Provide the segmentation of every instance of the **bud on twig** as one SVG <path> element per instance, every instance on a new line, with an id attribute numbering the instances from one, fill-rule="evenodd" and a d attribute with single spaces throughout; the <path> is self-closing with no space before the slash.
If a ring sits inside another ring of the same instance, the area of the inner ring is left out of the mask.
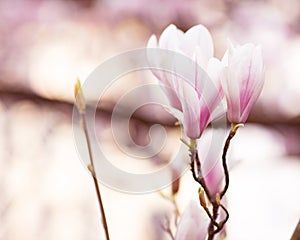
<path id="1" fill-rule="evenodd" d="M 88 170 L 93 174 L 94 174 L 94 169 L 92 165 L 90 163 L 88 166 Z"/>
<path id="2" fill-rule="evenodd" d="M 176 179 L 176 180 L 172 182 L 172 194 L 175 195 L 179 190 L 180 182 L 180 178 Z"/>
<path id="3" fill-rule="evenodd" d="M 85 102 L 83 93 L 80 80 L 78 78 L 74 88 L 74 92 L 76 105 L 79 111 L 82 112 L 85 110 Z"/>
<path id="4" fill-rule="evenodd" d="M 199 188 L 199 198 L 201 206 L 205 208 L 207 207 L 205 195 L 205 193 L 203 189 Z"/>
<path id="5" fill-rule="evenodd" d="M 176 169 L 172 169 L 172 176 L 173 180 L 175 177 L 175 179 L 172 183 L 172 195 L 174 195 L 179 191 L 180 183 L 180 177 L 178 177 L 179 175 L 177 170 Z"/>
<path id="6" fill-rule="evenodd" d="M 218 205 L 219 207 L 221 204 L 220 199 L 221 201 L 220 196 L 220 195 L 218 192 L 216 195 L 216 202 Z"/>

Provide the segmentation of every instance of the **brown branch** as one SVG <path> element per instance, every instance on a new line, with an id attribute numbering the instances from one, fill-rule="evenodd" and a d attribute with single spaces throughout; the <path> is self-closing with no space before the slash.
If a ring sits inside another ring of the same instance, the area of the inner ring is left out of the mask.
<path id="1" fill-rule="evenodd" d="M 189 150 L 191 151 L 190 158 L 191 156 L 191 161 L 190 163 L 192 175 L 195 181 L 199 183 L 203 189 L 207 196 L 210 201 L 211 201 L 211 195 L 203 177 L 201 168 L 201 164 L 198 153 L 197 149 L 193 149 L 195 150 Z"/>
<path id="2" fill-rule="evenodd" d="M 222 199 L 226 193 L 228 189 L 229 185 L 229 172 L 227 164 L 227 162 L 226 158 L 227 154 L 231 139 L 235 136 L 236 132 L 239 127 L 243 126 L 243 124 L 234 124 L 232 123 L 231 129 L 229 134 L 227 138 L 223 149 L 222 158 L 222 162 L 225 178 L 225 185 L 221 193 L 220 194 L 220 199 Z"/>
<path id="3" fill-rule="evenodd" d="M 213 240 L 216 233 L 216 231 L 217 231 L 221 231 L 221 230 L 218 225 L 218 227 L 217 230 L 215 230 L 214 226 L 214 222 L 216 222 L 218 215 L 219 206 L 216 201 L 214 201 L 212 202 L 213 208 L 213 221 L 210 222 L 208 229 L 208 240 Z"/>
<path id="4" fill-rule="evenodd" d="M 211 214 L 208 208 L 203 206 L 202 206 L 204 210 L 205 210 L 211 221 L 210 224 L 212 226 L 209 226 L 209 229 L 212 228 L 212 232 L 211 230 L 212 233 L 214 229 L 214 225 L 217 229 L 217 230 L 221 230 L 219 225 L 216 221 L 216 220 L 215 216 L 211 215 Z M 210 232 L 209 230 L 208 232 Z"/>
<path id="5" fill-rule="evenodd" d="M 229 185 L 229 173 L 227 165 L 226 157 L 227 153 L 230 143 L 231 140 L 234 136 L 236 132 L 234 132 L 231 130 L 226 140 L 223 151 L 222 158 L 222 163 L 224 171 L 225 179 L 225 184 L 224 188 L 220 194 L 221 200 L 226 193 L 228 189 Z"/>
<path id="6" fill-rule="evenodd" d="M 236 133 L 237 129 L 242 126 L 244 125 L 242 124 L 232 124 L 232 126 L 229 134 L 226 140 L 223 151 L 222 158 L 222 162 L 225 178 L 225 183 L 224 188 L 220 194 L 216 196 L 216 199 L 212 199 L 211 204 L 212 202 L 213 208 L 213 219 L 210 223 L 208 230 L 208 240 L 213 240 L 216 233 L 220 232 L 223 228 L 225 224 L 228 220 L 229 218 L 229 214 L 227 210 L 220 202 L 222 198 L 223 198 L 227 191 L 229 186 L 229 173 L 226 158 L 227 153 L 230 143 L 231 139 L 233 138 Z M 215 231 L 214 226 L 214 222 L 216 222 L 218 217 L 218 212 L 220 207 L 222 208 L 226 215 L 224 220 L 218 224 L 218 227 Z"/>
<path id="7" fill-rule="evenodd" d="M 229 214 L 227 210 L 220 202 L 226 193 L 229 186 L 229 173 L 227 165 L 226 157 L 230 142 L 236 133 L 237 129 L 244 124 L 232 124 L 230 132 L 226 140 L 223 151 L 222 158 L 222 163 L 224 171 L 225 179 L 225 183 L 224 188 L 221 193 L 213 197 L 210 192 L 205 182 L 205 180 L 202 174 L 201 168 L 201 164 L 196 146 L 190 147 L 190 152 L 191 162 L 190 162 L 192 174 L 195 181 L 199 183 L 203 189 L 209 200 L 212 205 L 212 209 L 213 213 L 212 214 L 206 206 L 206 204 L 201 204 L 210 219 L 210 223 L 208 229 L 208 240 L 213 240 L 216 234 L 222 230 L 225 224 L 229 218 Z M 226 215 L 224 220 L 219 223 L 217 221 L 220 206 Z"/>
<path id="8" fill-rule="evenodd" d="M 291 240 L 300 240 L 300 218 L 298 222 L 298 223 L 291 238 Z"/>
<path id="9" fill-rule="evenodd" d="M 221 204 L 219 206 L 222 208 L 226 215 L 224 220 L 223 221 L 219 223 L 219 229 L 216 229 L 215 233 L 217 233 L 221 231 L 225 225 L 229 218 L 229 213 L 227 209 Z"/>
<path id="10" fill-rule="evenodd" d="M 190 148 L 191 155 L 190 153 L 191 160 L 190 165 L 191 165 L 191 169 L 194 180 L 199 183 L 209 200 L 213 206 L 213 213 L 212 215 L 207 207 L 207 206 L 200 201 L 201 205 L 206 212 L 211 221 L 210 222 L 208 229 L 208 240 L 213 240 L 215 233 L 215 226 L 219 232 L 221 230 L 217 221 L 219 205 L 217 204 L 216 199 L 213 199 L 211 194 L 207 186 L 201 170 L 201 162 L 199 158 L 197 147 L 196 146 L 192 148 Z"/>

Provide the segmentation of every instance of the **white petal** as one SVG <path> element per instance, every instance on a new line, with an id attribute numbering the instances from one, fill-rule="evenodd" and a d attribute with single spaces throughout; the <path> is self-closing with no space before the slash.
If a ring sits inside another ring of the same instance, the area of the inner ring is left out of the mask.
<path id="1" fill-rule="evenodd" d="M 221 74 L 224 68 L 224 66 L 222 62 L 216 58 L 215 59 L 214 57 L 210 59 L 208 63 L 207 72 L 209 76 L 213 82 L 216 86 L 218 89 L 220 86 L 221 82 Z"/>
<path id="2" fill-rule="evenodd" d="M 158 47 L 157 42 L 158 44 L 156 36 L 153 34 L 152 34 L 148 41 L 147 46 L 147 48 L 157 48 Z"/>
<path id="3" fill-rule="evenodd" d="M 211 35 L 207 29 L 202 25 L 196 25 L 188 30 L 185 34 L 184 39 L 184 46 L 181 46 L 181 48 L 186 55 L 194 59 L 194 56 L 196 56 L 197 60 L 198 63 L 201 67 L 206 68 L 207 63 L 210 58 L 213 57 L 214 48 L 213 47 L 213 41 Z M 195 50 L 197 47 L 196 53 L 197 54 L 195 54 Z"/>
<path id="4" fill-rule="evenodd" d="M 239 98 L 240 94 L 240 90 L 239 85 L 236 79 L 232 79 L 231 77 L 231 73 L 227 66 L 225 67 L 222 74 L 221 80 L 222 88 L 227 101 L 228 115 L 228 119 L 233 122 L 233 116 L 238 116 L 240 115 L 239 110 L 240 112 L 240 100 Z"/>
<path id="5" fill-rule="evenodd" d="M 180 95 L 179 97 L 182 105 L 182 109 L 184 117 L 184 121 L 183 122 L 185 132 L 189 138 L 197 138 L 201 135 L 200 128 L 200 104 L 197 93 L 196 92 L 194 88 L 188 83 L 182 80 L 181 82 L 180 80 Z"/>
<path id="6" fill-rule="evenodd" d="M 159 40 L 159 47 L 164 49 L 177 51 L 178 50 L 178 46 L 180 41 L 179 37 L 181 30 L 177 29 L 177 28 L 175 25 L 171 24 L 163 31 Z"/>
<path id="7" fill-rule="evenodd" d="M 209 78 L 205 78 L 201 80 L 204 82 L 202 91 L 202 95 L 201 99 L 205 102 L 202 104 L 206 104 L 211 115 L 213 111 L 223 98 L 224 94 L 221 85 L 221 74 L 223 73 L 223 69 L 224 69 L 223 65 L 219 60 L 215 58 L 211 58 L 208 63 L 207 71 Z"/>
<path id="8" fill-rule="evenodd" d="M 224 66 L 228 66 L 228 49 L 224 54 L 221 61 L 223 65 Z"/>

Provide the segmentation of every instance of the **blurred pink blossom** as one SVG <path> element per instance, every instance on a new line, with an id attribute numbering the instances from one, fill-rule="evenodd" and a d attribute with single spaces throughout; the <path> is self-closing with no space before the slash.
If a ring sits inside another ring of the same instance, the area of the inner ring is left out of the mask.
<path id="1" fill-rule="evenodd" d="M 223 190 L 224 172 L 223 166 L 221 161 L 222 157 L 223 147 L 225 143 L 225 132 L 228 133 L 224 129 L 218 128 L 220 129 L 213 129 L 209 128 L 211 129 L 206 129 L 200 139 L 197 140 L 197 149 L 199 157 L 201 164 L 201 168 L 203 177 L 212 197 L 215 197 L 217 193 L 219 193 Z M 229 171 L 237 165 L 236 159 L 231 157 L 231 153 L 227 153 L 230 159 L 228 162 Z"/>
<path id="2" fill-rule="evenodd" d="M 150 38 L 147 45 L 148 48 L 159 48 L 173 51 L 184 55 L 192 59 L 195 63 L 195 72 L 192 79 L 185 81 L 174 74 L 170 74 L 162 71 L 153 71 L 154 75 L 158 78 L 159 82 L 170 89 L 165 91 L 172 108 L 168 110 L 182 123 L 186 134 L 190 138 L 195 139 L 200 137 L 203 131 L 216 115 L 212 114 L 219 104 L 223 97 L 223 92 L 221 86 L 221 79 L 220 75 L 223 69 L 222 63 L 217 59 L 213 57 L 213 45 L 212 38 L 208 30 L 202 25 L 197 25 L 191 28 L 185 33 L 178 29 L 173 25 L 169 25 L 163 32 L 159 40 L 153 35 Z M 151 55 L 149 62 L 155 62 L 158 68 L 163 60 L 151 59 Z M 206 71 L 206 75 L 199 71 L 198 65 Z"/>
<path id="3" fill-rule="evenodd" d="M 177 231 L 175 236 L 175 240 L 202 240 L 206 239 L 208 226 L 209 223 L 208 218 L 203 209 L 200 209 L 195 201 L 191 201 L 185 210 L 182 216 L 178 225 Z"/>
<path id="4" fill-rule="evenodd" d="M 240 46 L 234 47 L 230 42 L 229 50 L 225 54 L 223 60 L 227 65 L 224 70 L 224 76 L 222 73 L 222 85 L 224 93 L 226 97 L 228 110 L 228 120 L 233 123 L 245 123 L 253 106 L 257 100 L 262 90 L 264 82 L 263 62 L 261 48 L 250 43 Z"/>
<path id="5" fill-rule="evenodd" d="M 218 192 L 219 194 L 222 190 L 223 185 L 222 184 L 224 177 L 224 171 L 222 167 L 221 161 L 217 161 L 209 156 L 207 157 L 209 158 L 205 159 L 203 170 L 205 173 L 205 177 L 204 175 L 205 182 L 212 196 L 215 197 Z M 213 165 L 213 167 L 210 166 Z M 212 164 L 215 163 L 214 165 Z"/>

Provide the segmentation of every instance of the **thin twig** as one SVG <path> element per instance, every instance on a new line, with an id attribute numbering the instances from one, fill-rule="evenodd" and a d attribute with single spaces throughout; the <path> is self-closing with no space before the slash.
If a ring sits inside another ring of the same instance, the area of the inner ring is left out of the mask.
<path id="1" fill-rule="evenodd" d="M 81 85 L 80 80 L 78 79 L 74 89 L 75 97 L 76 100 L 75 103 L 80 115 L 80 123 L 85 135 L 90 161 L 90 165 L 88 165 L 88 168 L 92 175 L 94 183 L 100 210 L 101 215 L 102 219 L 102 224 L 105 232 L 106 240 L 110 240 L 108 229 L 104 208 L 100 192 L 100 190 L 96 175 L 94 164 L 94 161 L 92 152 L 90 140 L 87 127 L 85 116 L 85 111 L 86 105 Z"/>
<path id="2" fill-rule="evenodd" d="M 209 190 L 205 182 L 205 180 L 202 174 L 201 165 L 197 149 L 193 149 L 195 150 L 190 150 L 191 152 L 190 158 L 191 156 L 191 161 L 190 163 L 192 175 L 195 181 L 199 183 L 205 192 L 209 200 L 211 201 L 211 195 Z"/>
<path id="3" fill-rule="evenodd" d="M 216 229 L 215 233 L 217 233 L 221 231 L 228 220 L 229 218 L 229 213 L 227 209 L 221 204 L 220 207 L 222 208 L 226 215 L 224 220 L 223 221 L 219 223 L 219 229 Z"/>
<path id="4" fill-rule="evenodd" d="M 216 195 L 217 196 L 212 196 L 207 186 L 201 170 L 201 162 L 199 158 L 198 152 L 195 140 L 192 140 L 190 145 L 190 154 L 191 160 L 190 164 L 193 177 L 195 181 L 199 183 L 211 204 L 212 204 L 212 214 L 209 209 L 206 205 L 205 200 L 201 201 L 201 195 L 200 200 L 201 205 L 207 214 L 210 219 L 210 223 L 208 229 L 208 240 L 213 240 L 216 234 L 220 232 L 229 218 L 229 214 L 226 208 L 220 202 L 222 198 L 225 194 L 228 188 L 229 184 L 229 174 L 227 165 L 226 160 L 226 155 L 230 144 L 230 140 L 232 139 L 235 134 L 237 130 L 243 124 L 233 124 L 230 132 L 225 144 L 222 157 L 222 161 L 225 175 L 225 184 L 224 189 L 221 193 Z M 226 215 L 224 220 L 219 223 L 217 221 L 220 207 L 222 208 Z"/>
<path id="5" fill-rule="evenodd" d="M 229 174 L 226 157 L 227 153 L 230 143 L 231 139 L 233 138 L 236 133 L 237 129 L 242 126 L 244 125 L 242 124 L 232 124 L 232 126 L 229 134 L 226 140 L 223 151 L 222 158 L 222 163 L 224 171 L 225 179 L 225 184 L 224 188 L 220 194 L 220 195 L 221 200 L 226 193 L 228 189 L 229 185 Z"/>
<path id="6" fill-rule="evenodd" d="M 88 167 L 92 175 L 95 187 L 97 198 L 99 204 L 100 212 L 102 217 L 102 221 L 103 227 L 105 231 L 105 235 L 107 240 L 109 240 L 110 239 L 108 229 L 106 217 L 102 199 L 99 186 L 97 179 L 95 170 L 94 166 L 94 162 L 92 152 L 90 141 L 86 124 L 85 116 L 84 112 L 81 116 L 83 130 L 86 137 L 87 146 L 90 159 L 90 166 Z"/>
<path id="7" fill-rule="evenodd" d="M 226 157 L 227 153 L 230 143 L 231 140 L 234 136 L 235 134 L 236 133 L 231 130 L 226 140 L 223 151 L 222 158 L 222 163 L 224 171 L 225 179 L 225 184 L 224 188 L 220 194 L 220 197 L 223 198 L 223 197 L 227 191 L 227 190 L 229 186 L 229 173 L 227 165 Z"/>
<path id="8" fill-rule="evenodd" d="M 208 240 L 213 240 L 214 236 L 215 226 L 219 229 L 219 225 L 216 221 L 218 214 L 218 209 L 219 207 L 216 202 L 215 199 L 213 199 L 211 194 L 207 186 L 204 178 L 202 172 L 201 166 L 201 162 L 199 158 L 198 151 L 195 143 L 191 145 L 190 150 L 191 154 L 190 155 L 191 159 L 190 166 L 191 164 L 191 169 L 194 180 L 200 184 L 207 197 L 212 204 L 213 206 L 213 214 L 210 213 L 209 209 L 205 206 L 201 204 L 211 221 L 209 225 L 208 232 Z"/>
<path id="9" fill-rule="evenodd" d="M 208 240 L 213 240 L 216 233 L 215 231 L 216 231 L 214 227 L 214 222 L 216 222 L 218 215 L 219 206 L 216 201 L 214 201 L 212 202 L 213 208 L 213 221 L 210 222 L 208 229 Z M 219 232 L 221 230 L 220 228 Z M 219 229 L 218 227 L 217 229 Z"/>
<path id="10" fill-rule="evenodd" d="M 210 219 L 211 220 L 211 224 L 213 224 L 216 228 L 217 226 L 217 230 L 220 229 L 221 230 L 219 225 L 214 218 L 213 215 L 212 216 L 208 208 L 203 206 L 202 206 L 205 211 Z"/>
<path id="11" fill-rule="evenodd" d="M 219 201 L 223 198 L 227 191 L 229 186 L 229 173 L 227 165 L 226 157 L 227 153 L 230 143 L 231 139 L 233 138 L 236 133 L 237 129 L 242 126 L 244 125 L 242 124 L 232 124 L 230 132 L 226 140 L 223 151 L 222 158 L 222 162 L 225 178 L 225 185 L 222 191 L 219 195 L 215 196 L 218 198 L 212 200 L 211 202 L 213 206 L 213 221 L 211 221 L 208 230 L 208 240 L 213 240 L 216 233 L 220 232 L 223 228 L 225 224 L 228 220 L 229 218 L 229 214 L 227 210 Z M 214 230 L 214 224 L 217 220 L 218 216 L 219 207 L 221 207 L 225 213 L 226 215 L 225 219 L 221 222 L 218 224 L 218 228 Z"/>

